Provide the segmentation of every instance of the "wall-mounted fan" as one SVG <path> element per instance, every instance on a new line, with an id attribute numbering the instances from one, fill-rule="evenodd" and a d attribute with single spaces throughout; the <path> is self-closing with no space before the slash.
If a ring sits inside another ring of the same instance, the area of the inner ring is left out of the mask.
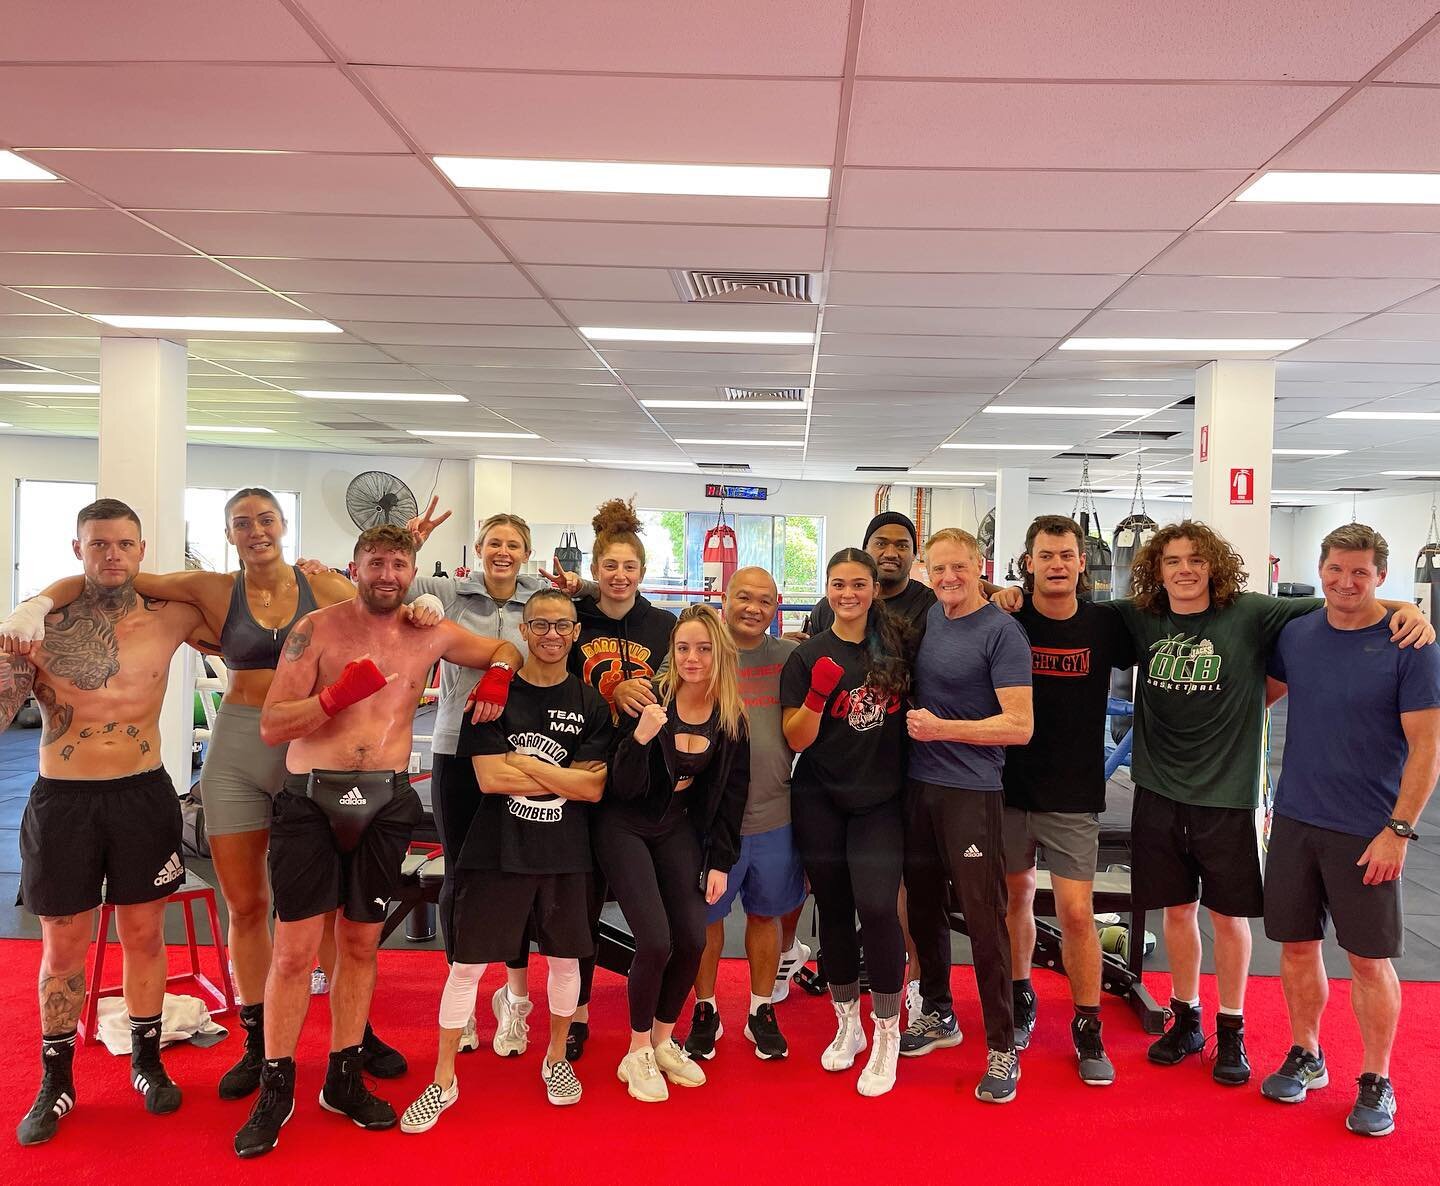
<path id="1" fill-rule="evenodd" d="M 348 485 L 345 498 L 347 511 L 355 525 L 362 530 L 386 524 L 403 527 L 408 521 L 418 515 L 418 504 L 411 490 L 397 476 L 381 471 L 366 471 L 356 476 Z"/>

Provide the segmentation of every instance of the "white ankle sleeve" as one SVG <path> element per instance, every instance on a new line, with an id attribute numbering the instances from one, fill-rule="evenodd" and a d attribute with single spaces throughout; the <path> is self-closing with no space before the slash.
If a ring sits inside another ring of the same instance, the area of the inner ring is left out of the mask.
<path id="1" fill-rule="evenodd" d="M 450 966 L 448 977 L 442 992 L 439 1010 L 439 1026 L 445 1029 L 463 1029 L 474 1011 L 477 999 L 479 983 L 487 968 L 488 964 L 471 964 L 455 963 Z"/>
<path id="2" fill-rule="evenodd" d="M 578 959 L 547 957 L 548 964 L 547 983 L 547 1000 L 550 1013 L 558 1017 L 572 1016 L 577 1008 L 581 984 Z"/>

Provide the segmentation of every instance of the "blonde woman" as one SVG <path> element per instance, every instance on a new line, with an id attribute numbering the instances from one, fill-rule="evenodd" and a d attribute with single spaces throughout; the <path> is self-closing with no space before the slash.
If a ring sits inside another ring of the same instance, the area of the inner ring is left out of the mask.
<path id="1" fill-rule="evenodd" d="M 683 611 L 669 643 L 669 666 L 659 681 L 659 703 L 647 705 L 637 718 L 620 716 L 621 738 L 611 763 L 606 793 L 596 813 L 594 842 L 597 858 L 635 936 L 636 950 L 628 981 L 631 1043 L 617 1073 L 635 1099 L 655 1103 L 669 1097 L 666 1079 L 678 1086 L 703 1086 L 706 1075 L 671 1036 L 692 985 L 705 947 L 706 907 L 721 898 L 739 851 L 740 826 L 748 793 L 750 751 L 744 704 L 738 692 L 738 651 L 715 610 L 698 604 Z"/>

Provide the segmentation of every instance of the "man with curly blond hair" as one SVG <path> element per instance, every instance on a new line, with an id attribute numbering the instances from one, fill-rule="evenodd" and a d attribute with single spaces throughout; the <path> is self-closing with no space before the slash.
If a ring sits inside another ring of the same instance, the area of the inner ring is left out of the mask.
<path id="1" fill-rule="evenodd" d="M 1134 564 L 1131 600 L 1115 603 L 1134 637 L 1141 665 L 1137 680 L 1132 775 L 1136 787 L 1132 823 L 1132 895 L 1137 908 L 1164 908 L 1164 931 L 1172 978 L 1172 1026 L 1148 1049 L 1151 1062 L 1172 1066 L 1205 1047 L 1198 990 L 1201 949 L 1198 908 L 1205 905 L 1213 923 L 1219 996 L 1218 1051 L 1212 1078 L 1224 1085 L 1243 1085 L 1251 1075 L 1244 1042 L 1243 1005 L 1251 948 L 1250 918 L 1262 916 L 1264 903 L 1256 829 L 1267 659 L 1285 625 L 1324 604 L 1313 599 L 1280 599 L 1245 591 L 1246 576 L 1241 559 L 1224 539 L 1204 523 L 1188 520 L 1161 528 L 1142 548 Z M 1386 602 L 1394 640 L 1402 646 L 1432 642 L 1435 635 L 1413 604 Z"/>

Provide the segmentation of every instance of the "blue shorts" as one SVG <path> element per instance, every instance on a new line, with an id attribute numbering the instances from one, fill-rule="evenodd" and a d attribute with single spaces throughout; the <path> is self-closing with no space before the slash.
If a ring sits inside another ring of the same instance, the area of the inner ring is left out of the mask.
<path id="1" fill-rule="evenodd" d="M 739 858 L 730 872 L 726 892 L 716 903 L 708 908 L 707 925 L 722 921 L 727 917 L 738 894 L 746 915 L 762 917 L 779 917 L 799 907 L 805 899 L 804 870 L 794 842 L 791 824 L 787 824 L 765 832 L 742 837 Z"/>

